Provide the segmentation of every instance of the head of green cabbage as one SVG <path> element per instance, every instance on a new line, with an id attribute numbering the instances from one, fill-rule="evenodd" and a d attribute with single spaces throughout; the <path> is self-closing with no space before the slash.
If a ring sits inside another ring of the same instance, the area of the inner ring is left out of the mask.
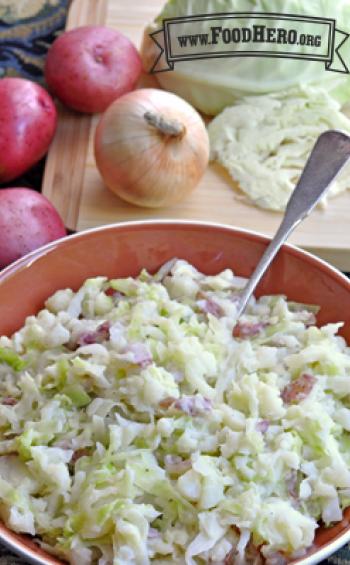
<path id="1" fill-rule="evenodd" d="M 190 60 L 175 63 L 174 69 L 155 74 L 160 86 L 181 96 L 205 114 L 215 115 L 241 98 L 248 95 L 267 94 L 301 86 L 314 85 L 323 87 L 342 104 L 350 101 L 350 75 L 326 70 L 324 62 L 301 59 L 272 58 L 264 57 L 227 57 Z M 350 33 L 350 0 L 274 0 L 169 0 L 156 20 L 145 29 L 141 51 L 146 71 L 150 69 L 157 58 L 160 51 L 155 42 L 151 39 L 150 34 L 162 28 L 164 19 L 202 14 L 210 14 L 240 12 L 254 12 L 288 14 L 335 19 L 337 29 Z M 350 67 L 350 38 L 342 46 L 341 53 L 344 60 Z M 196 23 L 196 33 L 207 33 L 213 23 L 206 21 L 202 21 L 199 28 Z M 232 20 L 225 20 L 222 25 L 232 28 Z M 246 26 L 252 24 L 247 17 Z M 181 36 L 181 26 L 177 28 Z M 188 33 L 188 28 L 184 29 L 184 33 Z"/>

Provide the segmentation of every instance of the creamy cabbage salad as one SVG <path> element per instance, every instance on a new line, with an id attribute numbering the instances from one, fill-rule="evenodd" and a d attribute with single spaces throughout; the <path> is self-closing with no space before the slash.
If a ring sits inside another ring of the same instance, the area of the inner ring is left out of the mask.
<path id="1" fill-rule="evenodd" d="M 28 317 L 23 327 L 10 338 L 0 337 L 0 482 L 1 516 L 12 530 L 38 536 L 43 547 L 76 565 L 167 564 L 231 564 L 257 557 L 275 563 L 301 555 L 312 545 L 319 520 L 327 525 L 342 519 L 342 509 L 350 504 L 350 353 L 344 339 L 336 334 L 342 323 L 314 326 L 317 308 L 288 301 L 284 296 L 267 296 L 252 300 L 246 314 L 236 323 L 236 304 L 245 280 L 226 270 L 215 276 L 205 276 L 184 260 L 173 260 L 153 276 L 144 271 L 137 277 L 111 280 L 101 277 L 87 280 L 77 292 L 68 289 L 56 292 L 37 315 Z"/>

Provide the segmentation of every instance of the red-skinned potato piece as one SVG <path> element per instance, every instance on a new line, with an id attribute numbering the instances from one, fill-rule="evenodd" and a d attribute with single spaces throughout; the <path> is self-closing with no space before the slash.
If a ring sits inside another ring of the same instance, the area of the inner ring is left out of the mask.
<path id="1" fill-rule="evenodd" d="M 57 112 L 53 101 L 48 92 L 34 82 L 25 79 L 8 77 L 0 80 L 0 183 L 7 182 L 21 175 L 38 161 L 46 154 L 55 132 L 57 120 Z"/>
<path id="2" fill-rule="evenodd" d="M 50 90 L 67 106 L 78 111 L 88 113 L 102 112 L 117 98 L 134 88 L 142 70 L 142 65 L 140 57 L 136 49 L 129 39 L 116 30 L 101 26 L 84 26 L 65 32 L 55 40 L 48 53 L 45 66 L 45 78 Z"/>
<path id="3" fill-rule="evenodd" d="M 63 222 L 53 205 L 42 194 L 30 189 L 17 187 L 0 189 L 0 269 L 6 266 L 21 257 L 45 244 L 65 236 L 66 232 Z"/>

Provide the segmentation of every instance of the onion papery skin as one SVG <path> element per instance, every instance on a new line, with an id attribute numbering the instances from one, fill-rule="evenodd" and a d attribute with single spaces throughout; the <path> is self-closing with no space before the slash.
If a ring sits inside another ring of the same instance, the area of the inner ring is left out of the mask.
<path id="1" fill-rule="evenodd" d="M 169 206 L 175 204 L 192 192 L 205 172 L 209 158 L 209 139 L 203 120 L 190 104 L 174 94 L 155 89 L 141 89 L 126 94 L 110 105 L 101 118 L 95 134 L 95 155 L 97 166 L 107 187 L 125 201 L 140 206 L 155 208 Z M 167 121 L 183 125 L 178 134 L 169 135 L 152 126 L 145 117 L 149 113 Z"/>

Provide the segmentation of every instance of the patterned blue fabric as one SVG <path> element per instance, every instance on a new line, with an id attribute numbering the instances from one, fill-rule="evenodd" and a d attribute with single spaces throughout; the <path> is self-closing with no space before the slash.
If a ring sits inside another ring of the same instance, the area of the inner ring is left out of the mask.
<path id="1" fill-rule="evenodd" d="M 0 77 L 7 76 L 20 76 L 41 82 L 43 81 L 42 72 L 46 52 L 53 40 L 65 25 L 68 0 L 0 0 Z"/>

